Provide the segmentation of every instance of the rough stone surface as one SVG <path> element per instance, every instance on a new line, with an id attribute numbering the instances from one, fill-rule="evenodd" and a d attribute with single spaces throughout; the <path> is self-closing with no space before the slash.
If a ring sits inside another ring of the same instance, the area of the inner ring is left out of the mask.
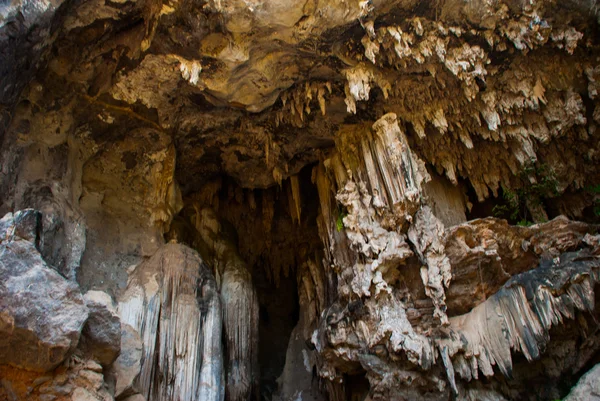
<path id="1" fill-rule="evenodd" d="M 19 232 L 25 232 L 24 237 L 30 237 L 32 230 L 5 223 L 14 217 L 9 214 L 3 217 L 1 225 L 6 228 L 0 240 L 0 315 L 1 322 L 0 327 L 0 363 L 42 372 L 51 370 L 63 361 L 77 346 L 83 326 L 88 316 L 88 311 L 78 287 L 47 266 L 33 243 L 17 236 Z M 16 222 L 23 221 L 17 213 Z"/>
<path id="2" fill-rule="evenodd" d="M 600 365 L 597 365 L 584 375 L 573 388 L 569 394 L 563 399 L 566 401 L 596 401 L 600 400 Z"/>
<path id="3" fill-rule="evenodd" d="M 136 381 L 140 374 L 143 352 L 143 344 L 139 334 L 133 327 L 125 323 L 121 323 L 120 348 L 120 353 L 118 357 L 112 365 L 111 372 L 114 376 L 116 381 L 115 388 L 115 398 L 132 392 L 141 391 L 136 385 Z"/>
<path id="4" fill-rule="evenodd" d="M 53 371 L 44 373 L 33 372 L 11 367 L 6 365 L 0 365 L 0 374 L 2 378 L 0 386 L 0 399 L 5 400 L 56 401 L 70 400 L 103 401 L 115 401 L 112 392 L 104 379 L 102 366 L 90 359 L 88 359 L 78 350 Z"/>
<path id="5" fill-rule="evenodd" d="M 89 316 L 83 330 L 82 346 L 86 349 L 104 366 L 108 366 L 116 359 L 120 352 L 121 348 L 121 323 L 115 306 L 110 295 L 100 291 L 96 291 L 92 290 L 87 292 L 84 296 L 85 303 L 89 311 Z"/>

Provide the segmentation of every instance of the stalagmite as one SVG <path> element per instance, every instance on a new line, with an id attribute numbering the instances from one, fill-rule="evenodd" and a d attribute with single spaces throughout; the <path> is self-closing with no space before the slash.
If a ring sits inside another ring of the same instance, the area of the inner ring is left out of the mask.
<path id="1" fill-rule="evenodd" d="M 230 401 L 248 401 L 253 394 L 258 395 L 259 370 L 258 365 L 258 300 L 255 288 L 252 283 L 252 278 L 245 263 L 241 258 L 234 243 L 223 237 L 216 215 L 212 209 L 204 208 L 196 218 L 196 226 L 205 244 L 213 251 L 215 268 L 221 278 L 220 289 L 223 305 L 224 332 L 227 362 L 226 369 L 226 385 L 225 400 Z"/>
<path id="2" fill-rule="evenodd" d="M 222 323 L 220 299 L 213 276 L 198 254 L 189 248 L 178 244 L 166 244 L 151 258 L 137 267 L 131 274 L 127 289 L 120 299 L 118 310 L 123 322 L 130 325 L 139 332 L 144 346 L 143 360 L 137 386 L 148 401 L 169 401 L 173 400 L 190 401 L 200 400 L 223 401 L 221 330 Z"/>

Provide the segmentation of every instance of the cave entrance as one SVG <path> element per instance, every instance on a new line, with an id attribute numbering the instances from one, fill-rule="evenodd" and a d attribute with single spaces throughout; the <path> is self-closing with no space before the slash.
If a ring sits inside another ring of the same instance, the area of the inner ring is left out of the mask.
<path id="1" fill-rule="evenodd" d="M 290 337 L 299 320 L 300 309 L 297 280 L 298 269 L 306 260 L 322 250 L 323 246 L 318 234 L 317 217 L 319 207 L 318 192 L 311 180 L 312 166 L 307 166 L 296 175 L 276 186 L 264 189 L 245 189 L 230 177 L 224 177 L 205 185 L 197 192 L 184 195 L 184 207 L 172 226 L 186 227 L 187 233 L 179 236 L 188 238 L 185 242 L 197 248 L 210 263 L 210 257 L 193 238 L 194 222 L 200 208 L 209 207 L 215 211 L 219 219 L 221 234 L 234 243 L 241 257 L 246 263 L 258 296 L 259 304 L 259 345 L 258 360 L 260 373 L 259 400 L 271 400 L 278 392 L 280 384 L 278 380 L 284 369 Z"/>

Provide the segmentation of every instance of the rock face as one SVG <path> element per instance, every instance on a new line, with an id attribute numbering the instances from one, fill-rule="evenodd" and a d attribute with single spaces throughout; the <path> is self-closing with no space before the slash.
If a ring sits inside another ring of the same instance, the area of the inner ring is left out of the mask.
<path id="1" fill-rule="evenodd" d="M 0 315 L 0 399 L 48 399 L 246 400 L 550 400 L 563 399 L 579 380 L 572 397 L 591 397 L 584 374 L 600 357 L 597 298 L 600 262 L 600 40 L 600 7 L 597 1 L 322 0 L 76 1 L 16 0 L 0 4 L 0 217 Z"/>
<path id="2" fill-rule="evenodd" d="M 105 382 L 101 365 L 76 351 L 53 371 L 41 374 L 4 366 L 0 367 L 0 374 L 2 374 L 2 386 L 0 386 L 0 399 L 42 401 L 49 400 L 90 401 L 114 401 L 110 387 Z"/>
<path id="3" fill-rule="evenodd" d="M 2 283 L 0 287 L 0 364 L 9 364 L 20 368 L 42 372 L 51 370 L 63 361 L 77 346 L 83 325 L 88 317 L 88 310 L 78 287 L 47 266 L 35 246 L 40 228 L 38 213 L 30 210 L 6 214 L 0 222 L 0 279 Z"/>

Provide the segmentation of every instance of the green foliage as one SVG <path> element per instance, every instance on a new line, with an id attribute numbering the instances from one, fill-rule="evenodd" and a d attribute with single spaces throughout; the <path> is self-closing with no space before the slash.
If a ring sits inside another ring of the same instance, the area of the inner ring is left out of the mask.
<path id="1" fill-rule="evenodd" d="M 345 210 L 339 211 L 338 209 L 336 223 L 336 227 L 338 232 L 341 232 L 344 227 L 343 220 L 347 215 L 347 213 Z"/>
<path id="2" fill-rule="evenodd" d="M 551 168 L 544 164 L 537 165 L 532 161 L 526 165 L 526 166 L 520 174 L 521 181 L 527 184 L 515 191 L 508 189 L 504 189 L 503 194 L 503 202 L 495 206 L 492 211 L 494 216 L 507 218 L 520 226 L 529 226 L 533 224 L 528 209 L 527 205 L 540 206 L 545 200 L 559 195 L 558 186 L 558 182 L 554 172 Z M 600 185 L 598 189 L 600 192 Z"/>
<path id="3" fill-rule="evenodd" d="M 596 217 L 600 217 L 600 197 L 596 195 L 600 195 L 600 184 L 597 185 L 589 186 L 585 189 L 591 194 L 594 195 L 593 206 L 593 210 L 594 214 Z"/>
<path id="4" fill-rule="evenodd" d="M 593 194 L 600 194 L 600 184 L 593 186 L 589 186 L 587 187 L 587 191 Z"/>
<path id="5" fill-rule="evenodd" d="M 517 224 L 519 226 L 524 227 L 528 227 L 534 224 L 532 221 L 529 221 L 525 219 L 518 221 Z"/>
<path id="6" fill-rule="evenodd" d="M 509 216 L 511 220 L 517 220 L 519 216 L 520 212 L 520 198 L 518 194 L 509 190 L 504 190 L 503 197 L 504 203 L 494 206 L 493 211 L 494 216 L 498 217 Z"/>

